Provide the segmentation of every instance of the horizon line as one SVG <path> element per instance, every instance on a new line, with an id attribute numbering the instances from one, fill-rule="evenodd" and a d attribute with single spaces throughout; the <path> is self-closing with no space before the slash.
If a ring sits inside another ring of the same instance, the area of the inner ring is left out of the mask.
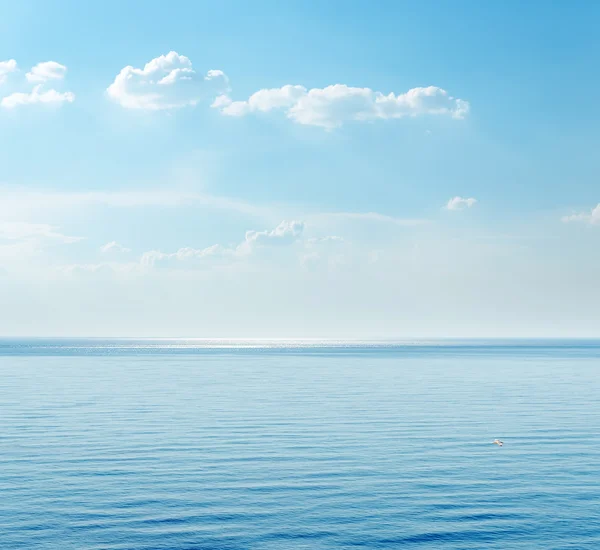
<path id="1" fill-rule="evenodd" d="M 0 340 L 23 339 L 51 339 L 58 340 L 62 339 L 115 340 L 182 340 L 204 342 L 229 341 L 264 342 L 349 342 L 365 343 L 390 342 L 433 341 L 486 340 L 490 341 L 499 340 L 600 340 L 600 336 L 527 335 L 522 336 L 416 336 L 359 338 L 353 337 L 248 337 L 230 336 L 208 337 L 186 336 L 111 336 L 107 335 L 99 336 L 63 335 L 0 335 Z"/>

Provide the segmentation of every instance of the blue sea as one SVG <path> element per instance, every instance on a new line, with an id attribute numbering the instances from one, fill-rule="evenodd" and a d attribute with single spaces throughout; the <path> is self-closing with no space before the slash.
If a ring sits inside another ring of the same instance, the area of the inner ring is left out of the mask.
<path id="1" fill-rule="evenodd" d="M 299 341 L 14 339 L 0 341 L 0 544 L 1 550 L 164 550 L 427 549 L 600 549 L 600 341 L 444 341 L 366 342 Z M 504 441 L 503 448 L 491 443 L 498 437 Z"/>

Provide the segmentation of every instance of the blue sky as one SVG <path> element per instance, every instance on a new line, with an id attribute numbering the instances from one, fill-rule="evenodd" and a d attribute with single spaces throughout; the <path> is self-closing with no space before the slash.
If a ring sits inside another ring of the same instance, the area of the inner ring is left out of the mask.
<path id="1" fill-rule="evenodd" d="M 26 1 L 1 3 L 0 38 L 0 299 L 4 303 L 0 335 L 260 337 L 597 336 L 600 330 L 597 251 L 600 228 L 597 155 L 600 108 L 597 101 L 600 6 L 590 2 L 453 2 L 183 2 L 170 6 L 157 2 Z"/>

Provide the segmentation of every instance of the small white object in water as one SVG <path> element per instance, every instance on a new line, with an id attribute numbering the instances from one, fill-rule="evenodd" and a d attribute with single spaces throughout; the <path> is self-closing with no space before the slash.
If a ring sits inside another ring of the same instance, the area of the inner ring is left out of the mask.
<path id="1" fill-rule="evenodd" d="M 496 439 L 492 442 L 495 444 L 496 444 L 501 447 L 502 445 L 503 447 L 503 442 L 501 440 L 497 439 Z"/>

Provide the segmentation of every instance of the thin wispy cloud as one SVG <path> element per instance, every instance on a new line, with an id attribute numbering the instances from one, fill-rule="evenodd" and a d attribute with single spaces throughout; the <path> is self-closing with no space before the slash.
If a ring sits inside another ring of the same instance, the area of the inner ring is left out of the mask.
<path id="1" fill-rule="evenodd" d="M 115 241 L 112 241 L 100 247 L 100 251 L 104 254 L 117 253 L 126 253 L 131 252 L 131 249 L 124 246 Z"/>
<path id="2" fill-rule="evenodd" d="M 48 240 L 66 243 L 74 243 L 83 239 L 80 237 L 68 236 L 63 234 L 54 226 L 48 224 L 21 222 L 0 222 L 0 240 L 18 241 L 33 240 Z"/>
<path id="3" fill-rule="evenodd" d="M 375 212 L 324 212 L 307 216 L 307 219 L 315 222 L 340 221 L 375 222 L 407 227 L 413 227 L 431 223 L 431 220 L 418 218 L 405 218 L 397 217 Z"/>
<path id="4" fill-rule="evenodd" d="M 67 264 L 53 267 L 48 273 L 51 274 L 76 278 L 99 277 L 111 278 L 117 276 L 137 276 L 145 274 L 144 267 L 138 262 L 110 262 L 88 263 L 79 263 Z"/>
<path id="5" fill-rule="evenodd" d="M 56 209 L 70 209 L 96 205 L 119 208 L 164 207 L 175 207 L 187 205 L 194 205 L 212 208 L 218 210 L 235 211 L 249 216 L 266 217 L 270 216 L 270 210 L 266 207 L 258 206 L 240 199 L 233 198 L 179 189 L 156 188 L 144 190 L 86 191 L 74 192 L 55 190 L 29 190 L 22 187 L 8 186 L 0 187 L 0 214 L 8 216 L 23 212 Z"/>

